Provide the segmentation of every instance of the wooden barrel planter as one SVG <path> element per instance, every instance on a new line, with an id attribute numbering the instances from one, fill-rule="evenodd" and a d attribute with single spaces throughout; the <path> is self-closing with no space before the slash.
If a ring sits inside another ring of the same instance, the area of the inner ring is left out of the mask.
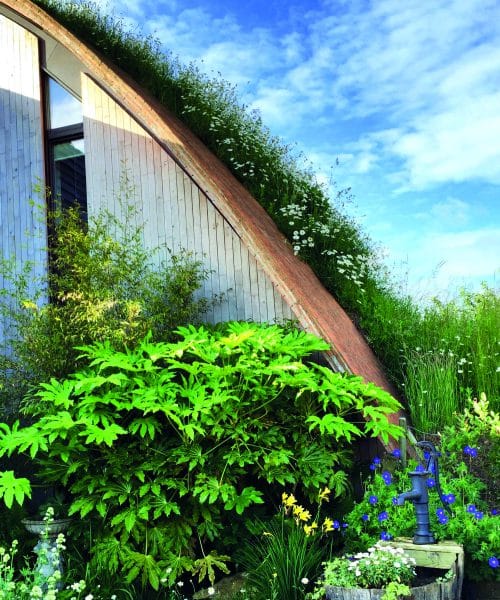
<path id="1" fill-rule="evenodd" d="M 440 582 L 436 581 L 424 585 L 411 588 L 411 596 L 403 598 L 406 600 L 458 600 L 457 591 L 457 585 L 456 576 L 448 581 Z M 349 589 L 340 587 L 330 586 L 326 586 L 326 600 L 381 600 L 384 594 L 384 590 L 380 589 L 367 589 L 353 588 Z"/>

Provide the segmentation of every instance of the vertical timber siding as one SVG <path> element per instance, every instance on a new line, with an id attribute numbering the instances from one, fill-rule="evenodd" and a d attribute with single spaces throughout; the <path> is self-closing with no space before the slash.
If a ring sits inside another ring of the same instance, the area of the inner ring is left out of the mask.
<path id="1" fill-rule="evenodd" d="M 264 272 L 226 220 L 214 206 L 206 195 L 153 138 L 90 78 L 83 74 L 82 85 L 88 205 L 89 215 L 95 215 L 103 207 L 115 214 L 120 214 L 120 198 L 130 197 L 137 208 L 139 221 L 144 227 L 145 245 L 150 248 L 165 246 L 175 253 L 184 249 L 191 252 L 211 272 L 201 292 L 207 297 L 223 294 L 223 299 L 213 307 L 207 317 L 214 322 L 237 319 L 270 322 L 293 318 L 293 314 Z"/>
<path id="2" fill-rule="evenodd" d="M 34 184 L 44 178 L 42 127 L 38 49 L 38 40 L 34 35 L 0 14 L 0 36 L 2 52 L 0 63 L 0 259 L 15 258 L 17 272 L 29 263 L 34 265 L 35 271 L 31 279 L 32 284 L 36 276 L 46 273 L 46 231 L 40 202 L 32 203 Z M 7 323 L 0 319 L 0 344 L 4 339 Z M 0 273 L 0 290 L 9 286 Z"/>

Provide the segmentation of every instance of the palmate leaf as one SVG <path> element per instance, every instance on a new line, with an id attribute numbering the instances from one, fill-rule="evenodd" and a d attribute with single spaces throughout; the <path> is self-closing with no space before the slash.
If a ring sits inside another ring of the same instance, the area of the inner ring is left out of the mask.
<path id="1" fill-rule="evenodd" d="M 137 520 L 141 518 L 147 519 L 147 511 L 142 513 L 134 506 L 127 508 L 123 509 L 119 513 L 115 515 L 111 521 L 111 526 L 115 528 L 122 525 L 124 526 L 127 533 L 130 533 L 136 524 Z"/>
<path id="2" fill-rule="evenodd" d="M 176 502 L 168 501 L 164 494 L 160 494 L 149 499 L 150 506 L 154 511 L 153 515 L 154 519 L 158 519 L 162 516 L 169 517 L 172 513 L 180 515 L 180 507 Z"/>
<path id="3" fill-rule="evenodd" d="M 215 579 L 215 568 L 228 575 L 230 571 L 225 563 L 231 561 L 230 557 L 226 555 L 219 555 L 214 551 L 213 551 L 203 557 L 194 561 L 192 569 L 193 575 L 198 575 L 198 581 L 201 582 L 207 575 L 209 580 L 213 586 Z"/>
<path id="4" fill-rule="evenodd" d="M 262 494 L 263 493 L 250 486 L 243 489 L 240 495 L 234 493 L 228 496 L 224 506 L 224 510 L 231 510 L 234 508 L 239 515 L 243 514 L 244 510 L 249 506 L 253 504 L 263 504 Z M 235 489 L 231 486 L 233 490 Z"/>
<path id="5" fill-rule="evenodd" d="M 127 547 L 123 545 L 121 541 L 111 535 L 97 541 L 92 549 L 93 558 L 91 562 L 98 563 L 97 567 L 104 568 L 110 573 L 113 574 L 117 572 L 120 565 L 122 563 L 127 552 Z"/>
<path id="6" fill-rule="evenodd" d="M 104 429 L 90 423 L 87 423 L 85 430 L 81 431 L 79 435 L 82 436 L 87 436 L 84 443 L 89 444 L 94 443 L 98 445 L 104 443 L 110 447 L 114 444 L 112 443 L 117 440 L 119 435 L 122 435 L 128 433 L 125 429 L 115 423 L 109 425 Z"/>
<path id="7" fill-rule="evenodd" d="M 14 498 L 19 505 L 22 505 L 26 496 L 31 497 L 31 486 L 29 480 L 25 478 L 16 478 L 13 471 L 5 471 L 0 473 L 0 497 L 2 497 L 5 504 L 9 509 L 11 508 L 14 500 Z"/>
<path id="8" fill-rule="evenodd" d="M 193 489 L 193 496 L 199 496 L 199 503 L 204 503 L 213 504 L 218 499 L 221 494 L 222 488 L 224 484 L 222 484 L 214 477 L 207 478 L 205 475 L 200 475 L 197 480 L 195 487 Z M 231 492 L 229 492 L 227 496 L 228 497 Z"/>
<path id="9" fill-rule="evenodd" d="M 179 553 L 175 554 L 169 551 L 167 554 L 167 558 L 159 563 L 163 570 L 164 576 L 167 580 L 167 584 L 170 586 L 174 586 L 180 575 L 185 572 L 190 571 L 192 572 L 193 566 L 193 559 L 188 556 Z"/>
<path id="10" fill-rule="evenodd" d="M 135 419 L 129 424 L 128 429 L 131 434 L 139 433 L 140 437 L 144 438 L 147 434 L 152 441 L 155 436 L 156 431 L 160 430 L 161 426 L 159 422 L 155 417 L 151 416 L 143 416 Z"/>
<path id="11" fill-rule="evenodd" d="M 160 566 L 153 556 L 133 551 L 134 552 L 128 552 L 124 562 L 124 569 L 129 571 L 126 577 L 127 583 L 131 583 L 141 574 L 141 585 L 145 586 L 149 583 L 154 590 L 158 590 L 160 582 L 161 570 Z"/>
<path id="12" fill-rule="evenodd" d="M 88 497 L 81 497 L 72 502 L 70 506 L 68 511 L 68 515 L 70 516 L 77 513 L 80 513 L 80 517 L 83 518 L 93 510 L 94 510 L 96 504 L 96 500 L 90 496 Z"/>
<path id="13" fill-rule="evenodd" d="M 344 438 L 351 442 L 352 436 L 361 436 L 361 430 L 355 425 L 347 421 L 343 418 L 330 413 L 328 413 L 321 417 L 314 415 L 307 418 L 305 423 L 309 423 L 309 431 L 319 428 L 321 436 L 325 434 L 332 435 L 336 440 Z"/>

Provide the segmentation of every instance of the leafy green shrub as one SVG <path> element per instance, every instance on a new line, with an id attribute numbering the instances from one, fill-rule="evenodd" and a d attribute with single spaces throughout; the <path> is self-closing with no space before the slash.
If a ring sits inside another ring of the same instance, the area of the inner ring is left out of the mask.
<path id="1" fill-rule="evenodd" d="M 151 330 L 154 339 L 167 339 L 178 325 L 198 321 L 210 302 L 195 295 L 207 274 L 188 252 L 165 257 L 166 249 L 149 250 L 144 248 L 142 227 L 135 225 L 135 213 L 125 188 L 121 219 L 104 211 L 85 225 L 76 209 L 50 214 L 50 271 L 47 279 L 40 276 L 33 286 L 30 276 L 34 264 L 26 264 L 22 277 L 4 260 L 4 277 L 11 282 L 9 295 L 6 289 L 0 299 L 0 310 L 12 326 L 10 348 L 0 359 L 0 397 L 9 412 L 16 413 L 20 400 L 31 386 L 54 377 L 62 378 L 83 365 L 77 346 L 108 340 L 117 348 L 135 344 Z M 50 293 L 51 303 L 41 303 L 40 298 Z M 34 287 L 40 291 L 38 296 L 30 296 L 29 290 Z"/>
<path id="2" fill-rule="evenodd" d="M 349 442 L 362 435 L 397 436 L 401 430 L 388 422 L 386 415 L 400 406 L 388 393 L 355 377 L 346 377 L 319 365 L 303 362 L 311 353 L 326 350 L 327 344 L 309 334 L 273 326 L 233 323 L 213 333 L 203 327 L 178 328 L 178 341 L 153 343 L 148 335 L 136 348 L 118 352 L 107 342 L 79 349 L 89 366 L 64 380 L 42 384 L 29 411 L 34 424 L 26 427 L 2 425 L 0 453 L 27 452 L 41 464 L 41 473 L 47 482 L 62 483 L 74 498 L 69 513 L 92 518 L 94 524 L 93 567 L 113 573 L 123 569 L 130 582 L 138 577 L 156 589 L 163 573 L 171 583 L 186 569 L 214 578 L 213 568 L 222 566 L 227 558 L 215 552 L 238 544 L 246 529 L 246 521 L 265 500 L 273 503 L 272 486 L 300 486 L 304 494 L 315 498 L 317 488 L 326 484 L 338 496 L 348 489 Z"/>

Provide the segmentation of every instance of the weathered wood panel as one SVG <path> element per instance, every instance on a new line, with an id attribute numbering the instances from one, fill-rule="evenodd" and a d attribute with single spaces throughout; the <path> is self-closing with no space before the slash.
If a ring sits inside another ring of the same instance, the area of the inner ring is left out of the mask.
<path id="1" fill-rule="evenodd" d="M 0 37 L 2 56 L 0 63 L 0 258 L 15 261 L 15 269 L 19 274 L 30 262 L 34 268 L 29 291 L 30 295 L 36 294 L 36 277 L 44 275 L 46 268 L 46 229 L 44 221 L 43 200 L 34 196 L 33 184 L 38 181 L 43 181 L 44 173 L 38 49 L 38 40 L 34 35 L 0 14 Z M 0 319 L 0 345 L 7 335 L 8 324 Z M 9 281 L 0 273 L 0 289 L 11 289 Z"/>
<path id="2" fill-rule="evenodd" d="M 244 247 L 240 238 L 204 193 L 148 133 L 92 80 L 84 75 L 82 82 L 82 94 L 86 156 L 88 205 L 90 214 L 96 214 L 102 207 L 120 215 L 121 209 L 118 199 L 127 195 L 137 207 L 139 221 L 144 227 L 145 245 L 151 249 L 163 245 L 175 253 L 187 249 L 211 272 L 201 291 L 206 296 L 221 295 L 223 299 L 210 309 L 209 320 L 216 322 L 237 319 L 271 322 L 293 318 L 292 313 L 260 266 L 257 259 Z"/>

